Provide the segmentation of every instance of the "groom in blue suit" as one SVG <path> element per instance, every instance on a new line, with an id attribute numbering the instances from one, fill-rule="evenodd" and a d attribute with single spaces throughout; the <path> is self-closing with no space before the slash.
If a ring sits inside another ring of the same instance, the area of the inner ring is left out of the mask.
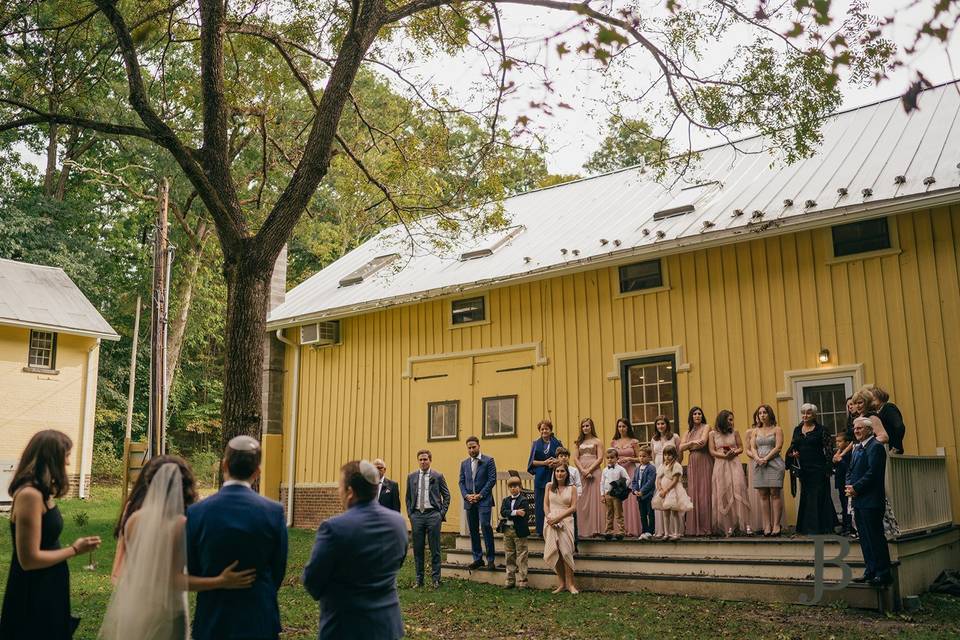
<path id="1" fill-rule="evenodd" d="M 406 557 L 407 547 L 406 523 L 400 514 L 379 504 L 376 494 L 380 478 L 376 467 L 367 460 L 349 462 L 341 468 L 340 496 L 345 512 L 324 521 L 319 527 L 311 557 L 303 572 L 302 581 L 306 589 L 320 604 L 319 640 L 361 639 L 368 640 L 395 640 L 403 636 L 403 627 L 396 584 L 396 576 Z"/>
<path id="2" fill-rule="evenodd" d="M 188 569 L 191 576 L 217 576 L 235 560 L 239 562 L 237 570 L 256 570 L 255 580 L 248 589 L 203 591 L 198 594 L 193 625 L 193 640 L 275 640 L 281 631 L 277 592 L 284 578 L 287 558 L 287 533 L 282 505 L 261 496 L 250 488 L 260 473 L 261 449 L 258 441 L 248 436 L 237 436 L 228 443 L 222 464 L 224 482 L 220 491 L 188 508 L 186 529 L 187 537 Z"/>
<path id="3" fill-rule="evenodd" d="M 480 539 L 482 534 L 487 553 L 486 569 L 495 570 L 495 554 L 493 530 L 491 523 L 491 515 L 494 504 L 493 490 L 496 484 L 496 467 L 494 458 L 481 456 L 479 440 L 476 436 L 469 436 L 466 441 L 469 457 L 461 463 L 459 478 L 459 487 L 464 501 L 472 547 L 473 563 L 468 567 L 472 570 L 484 565 Z"/>

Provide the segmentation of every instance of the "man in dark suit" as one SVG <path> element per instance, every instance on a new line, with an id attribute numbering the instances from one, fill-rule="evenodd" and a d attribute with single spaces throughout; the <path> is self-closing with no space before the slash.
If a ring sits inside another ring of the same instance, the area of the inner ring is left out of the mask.
<path id="1" fill-rule="evenodd" d="M 401 515 L 383 507 L 375 499 L 380 477 L 375 466 L 366 460 L 349 462 L 342 467 L 339 491 L 345 512 L 324 521 L 319 528 L 311 557 L 303 572 L 302 582 L 312 597 L 320 602 L 319 640 L 335 640 L 343 638 L 363 638 L 367 640 L 395 640 L 403 636 L 404 631 L 396 585 L 396 576 L 406 556 L 407 540 L 406 525 Z"/>
<path id="2" fill-rule="evenodd" d="M 287 532 L 282 505 L 261 496 L 250 488 L 260 473 L 261 448 L 258 441 L 248 436 L 237 436 L 228 443 L 222 463 L 224 482 L 219 492 L 189 507 L 186 528 L 189 575 L 215 577 L 235 560 L 239 561 L 237 570 L 256 569 L 256 579 L 249 589 L 204 591 L 198 594 L 193 625 L 194 640 L 277 639 L 281 630 L 277 593 L 284 577 L 287 558 Z"/>
<path id="3" fill-rule="evenodd" d="M 892 581 L 889 552 L 883 529 L 883 516 L 885 508 L 885 475 L 886 451 L 873 435 L 872 426 L 869 418 L 857 418 L 854 422 L 854 435 L 858 441 L 853 450 L 845 489 L 846 495 L 852 498 L 854 515 L 866 568 L 864 576 L 855 578 L 853 582 L 867 582 L 875 586 L 885 586 Z"/>
<path id="4" fill-rule="evenodd" d="M 493 530 L 491 522 L 491 515 L 494 504 L 493 491 L 496 484 L 496 466 L 493 458 L 481 456 L 479 440 L 476 436 L 469 436 L 466 441 L 468 458 L 461 463 L 459 475 L 459 488 L 464 501 L 472 547 L 473 561 L 469 567 L 472 571 L 484 565 L 481 543 L 481 531 L 487 554 L 486 569 L 495 570 L 495 554 Z"/>
<path id="5" fill-rule="evenodd" d="M 425 540 L 429 542 L 432 572 L 432 586 L 437 589 L 440 585 L 440 539 L 441 523 L 445 520 L 450 504 L 450 493 L 443 475 L 431 469 L 432 455 L 429 450 L 424 449 L 417 452 L 419 470 L 409 474 L 406 498 L 406 506 L 411 524 L 416 577 L 415 588 L 423 587 L 424 581 L 424 554 Z"/>
<path id="6" fill-rule="evenodd" d="M 378 471 L 379 476 L 379 480 L 377 488 L 377 501 L 383 506 L 399 513 L 401 509 L 400 504 L 400 493 L 398 483 L 387 478 L 385 474 L 387 468 L 384 461 L 378 458 L 372 463 Z"/>
<path id="7" fill-rule="evenodd" d="M 527 587 L 528 562 L 528 547 L 529 527 L 527 514 L 530 508 L 527 500 L 521 493 L 521 482 L 518 476 L 511 476 L 507 482 L 509 493 L 502 501 L 500 512 L 506 560 L 506 588 L 523 588 Z"/>

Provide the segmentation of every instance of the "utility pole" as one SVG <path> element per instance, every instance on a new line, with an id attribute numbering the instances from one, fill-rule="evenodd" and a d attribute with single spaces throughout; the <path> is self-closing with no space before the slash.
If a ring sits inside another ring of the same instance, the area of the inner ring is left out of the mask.
<path id="1" fill-rule="evenodd" d="M 160 186 L 160 193 L 158 199 L 158 216 L 154 234 L 153 279 L 151 302 L 151 340 L 149 424 L 148 439 L 150 457 L 166 453 L 166 423 L 167 389 L 166 372 L 169 290 L 172 256 L 169 245 L 167 216 L 168 212 L 169 184 L 166 178 L 162 178 Z"/>

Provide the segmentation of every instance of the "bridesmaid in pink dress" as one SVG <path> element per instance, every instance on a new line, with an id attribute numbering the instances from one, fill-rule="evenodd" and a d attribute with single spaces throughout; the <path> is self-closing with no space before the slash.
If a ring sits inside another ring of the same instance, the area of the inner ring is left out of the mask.
<path id="1" fill-rule="evenodd" d="M 738 458 L 744 449 L 739 435 L 735 430 L 733 412 L 724 409 L 719 414 L 709 441 L 709 452 L 714 457 L 712 514 L 713 530 L 718 534 L 731 536 L 736 532 L 744 532 L 749 525 L 750 513 L 746 479 L 742 466 Z"/>
<path id="2" fill-rule="evenodd" d="M 632 426 L 626 418 L 619 418 L 616 423 L 616 436 L 611 442 L 611 447 L 616 448 L 618 452 L 618 464 L 626 470 L 628 477 L 632 478 L 636 465 L 639 460 L 639 442 L 634 436 Z M 639 507 L 635 494 L 631 493 L 623 503 L 626 536 L 639 537 L 641 530 Z"/>
<path id="3" fill-rule="evenodd" d="M 600 484 L 603 459 L 601 455 L 602 442 L 596 432 L 594 423 L 591 418 L 585 418 L 580 425 L 580 432 L 574 449 L 575 463 L 580 473 L 583 490 L 578 500 L 577 509 L 578 533 L 580 538 L 596 537 L 604 531 L 605 510 L 600 500 Z"/>
<path id="4" fill-rule="evenodd" d="M 650 444 L 652 450 L 654 463 L 658 470 L 663 463 L 663 452 L 666 446 L 672 446 L 679 451 L 681 444 L 679 436 L 673 433 L 668 417 L 664 415 L 659 415 L 655 421 L 655 428 L 656 432 Z M 662 510 L 655 510 L 655 527 L 654 538 L 661 539 L 667 536 Z"/>
<path id="5" fill-rule="evenodd" d="M 683 439 L 680 450 L 689 452 L 687 471 L 687 491 L 695 507 L 686 513 L 685 536 L 709 536 L 712 532 L 712 497 L 714 460 L 709 451 L 708 444 L 710 433 L 710 428 L 700 407 L 693 406 L 688 415 L 688 431 Z"/>

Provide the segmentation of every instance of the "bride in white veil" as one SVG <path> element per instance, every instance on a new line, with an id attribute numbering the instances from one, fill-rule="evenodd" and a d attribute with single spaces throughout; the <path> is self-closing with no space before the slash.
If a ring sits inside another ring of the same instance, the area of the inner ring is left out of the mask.
<path id="1" fill-rule="evenodd" d="M 124 557 L 118 580 L 106 612 L 99 636 L 103 640 L 181 640 L 189 637 L 186 564 L 185 520 L 182 478 L 178 464 L 166 463 L 152 476 L 142 505 L 126 522 L 123 533 Z"/>

